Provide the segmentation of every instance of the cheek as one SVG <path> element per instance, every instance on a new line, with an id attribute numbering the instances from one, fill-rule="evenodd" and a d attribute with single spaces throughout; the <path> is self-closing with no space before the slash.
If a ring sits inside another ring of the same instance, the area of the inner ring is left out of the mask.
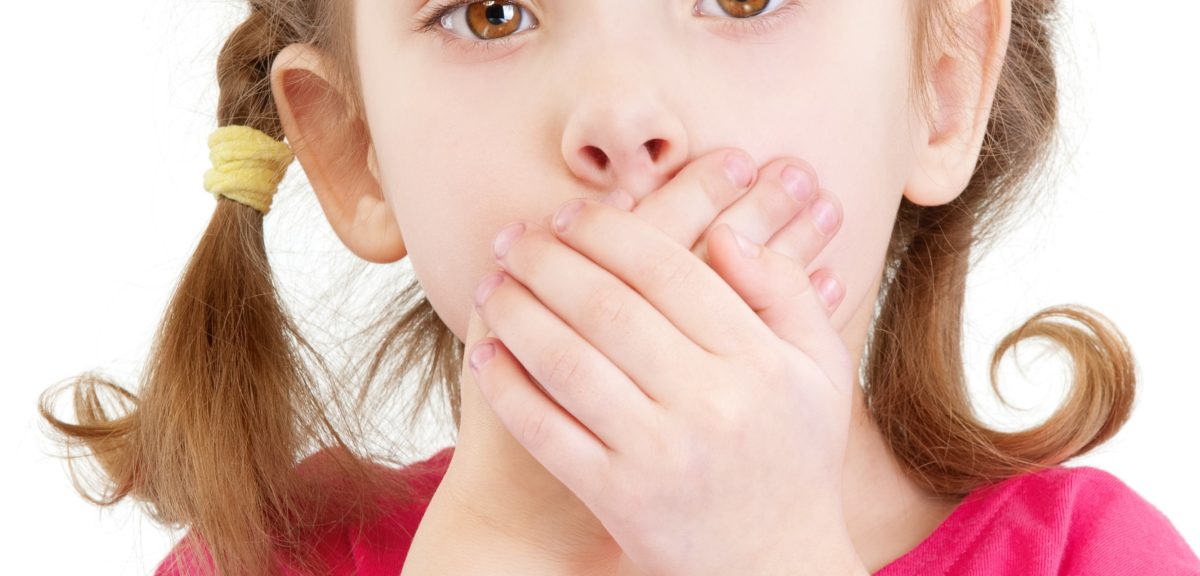
<path id="1" fill-rule="evenodd" d="M 833 57 L 806 56 L 785 62 L 767 62 L 765 54 L 756 65 L 737 68 L 735 80 L 722 85 L 730 87 L 709 94 L 711 107 L 718 100 L 748 99 L 744 86 L 753 86 L 761 97 L 708 125 L 704 132 L 715 136 L 703 145 L 733 145 L 743 147 L 762 164 L 780 157 L 797 157 L 814 165 L 822 188 L 840 200 L 843 208 L 843 225 L 829 244 L 808 267 L 809 273 L 828 267 L 846 282 L 846 295 L 833 320 L 839 327 L 851 317 L 878 280 L 907 177 L 912 165 L 907 95 L 908 83 L 906 53 L 888 44 L 903 45 L 904 37 L 885 38 L 876 43 L 861 43 L 861 32 L 841 41 L 833 31 L 803 36 L 793 45 L 782 48 L 786 54 L 837 54 Z M 730 142 L 724 135 L 740 134 L 738 141 Z M 786 98 L 770 97 L 774 94 L 788 94 Z M 749 133 L 746 126 L 757 127 Z"/>
<path id="2" fill-rule="evenodd" d="M 532 139 L 520 136 L 522 128 L 530 122 L 520 114 L 529 107 L 506 101 L 503 95 L 492 92 L 483 102 L 452 87 L 471 84 L 465 80 L 448 78 L 434 70 L 422 68 L 412 72 L 376 74 L 378 84 L 363 89 L 376 95 L 376 106 L 368 105 L 369 120 L 388 200 L 403 233 L 412 270 L 434 308 L 459 338 L 465 337 L 467 318 L 475 287 L 482 276 L 497 269 L 490 247 L 495 234 L 506 224 L 517 219 L 535 220 L 547 217 L 562 199 L 539 192 L 534 184 L 538 175 L 529 170 L 515 170 L 513 166 L 545 164 L 544 152 L 536 155 Z M 420 90 L 405 89 L 395 78 L 423 77 L 428 80 Z"/>
<path id="3" fill-rule="evenodd" d="M 822 115 L 798 119 L 810 128 L 797 137 L 803 152 L 800 157 L 812 163 L 816 169 L 823 189 L 840 201 L 843 212 L 842 226 L 826 247 L 807 267 L 810 273 L 822 268 L 832 269 L 845 283 L 846 294 L 834 317 L 835 327 L 848 319 L 872 290 L 879 277 L 911 163 L 906 126 L 903 115 L 894 112 L 889 102 L 879 99 L 878 95 L 889 93 L 883 86 L 849 88 L 841 83 L 844 98 L 824 100 L 818 108 L 826 111 Z M 837 91 L 832 85 L 825 94 Z"/>

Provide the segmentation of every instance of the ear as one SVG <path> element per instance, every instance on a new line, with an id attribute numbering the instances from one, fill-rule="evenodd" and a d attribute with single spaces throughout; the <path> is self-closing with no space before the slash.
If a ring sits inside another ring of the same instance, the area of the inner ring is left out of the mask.
<path id="1" fill-rule="evenodd" d="M 912 203 L 924 206 L 940 205 L 952 201 L 966 188 L 974 171 L 981 149 L 1008 46 L 1011 27 L 1011 0 L 951 0 L 956 6 L 956 21 L 961 23 L 957 30 L 938 32 L 964 41 L 965 45 L 951 44 L 938 56 L 927 84 L 918 88 L 933 96 L 930 100 L 932 117 L 920 123 L 914 142 L 918 143 L 913 170 L 904 193 Z"/>
<path id="2" fill-rule="evenodd" d="M 350 100 L 336 88 L 328 72 L 328 60 L 317 48 L 306 44 L 292 44 L 282 49 L 273 62 L 270 75 L 271 88 L 284 132 L 316 195 L 323 211 L 340 240 L 358 257 L 374 263 L 394 262 L 406 256 L 406 248 L 397 222 L 382 194 L 373 147 L 362 118 L 351 115 Z"/>

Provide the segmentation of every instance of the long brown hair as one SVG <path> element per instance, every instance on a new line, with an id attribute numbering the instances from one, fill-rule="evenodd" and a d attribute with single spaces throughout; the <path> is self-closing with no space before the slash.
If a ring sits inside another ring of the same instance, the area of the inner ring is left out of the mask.
<path id="1" fill-rule="evenodd" d="M 165 524 L 190 527 L 197 553 L 206 549 L 220 574 L 274 574 L 276 555 L 317 575 L 323 569 L 302 546 L 315 532 L 347 519 L 368 520 L 381 498 L 407 499 L 403 484 L 388 476 L 360 443 L 354 424 L 368 407 L 369 390 L 391 394 L 408 373 L 419 374 L 407 424 L 441 390 L 457 427 L 459 420 L 459 373 L 464 346 L 440 320 L 414 278 L 362 334 L 377 339 L 360 361 L 339 376 L 329 369 L 286 312 L 274 285 L 263 240 L 263 217 L 251 208 L 222 198 L 162 318 L 136 395 L 96 373 L 83 374 L 43 392 L 38 408 L 65 445 L 68 462 L 81 457 L 99 466 L 97 497 L 87 489 L 87 479 L 72 467 L 72 481 L 83 496 L 100 505 L 112 505 L 129 496 L 146 504 L 151 516 Z M 1123 335 L 1100 314 L 1080 306 L 1053 307 L 1037 313 L 1001 341 L 990 362 L 993 388 L 999 362 L 1018 342 L 1041 337 L 1059 344 L 1074 360 L 1074 384 L 1064 404 L 1043 425 L 1012 433 L 993 431 L 976 418 L 969 403 L 961 353 L 961 322 L 969 258 L 1000 236 L 1004 225 L 1039 192 L 1037 177 L 1050 160 L 1057 129 L 1057 89 L 1051 32 L 1058 4 L 1052 0 L 1013 0 L 1011 39 L 977 167 L 965 191 L 946 206 L 923 207 L 902 201 L 889 247 L 876 318 L 867 343 L 864 390 L 872 416 L 913 478 L 941 495 L 960 496 L 981 485 L 1062 462 L 1086 452 L 1113 436 L 1130 415 L 1135 389 L 1134 361 Z M 268 79 L 277 52 L 291 43 L 311 43 L 334 58 L 333 79 L 353 96 L 352 113 L 363 111 L 348 0 L 251 0 L 249 14 L 225 42 L 218 61 L 218 125 L 245 124 L 282 139 L 283 135 Z M 913 102 L 928 112 L 928 95 L 922 90 L 939 48 L 960 41 L 950 2 L 913 0 Z M 77 424 L 52 415 L 54 396 L 71 388 Z M 323 460 L 297 468 L 298 459 L 326 447 Z"/>

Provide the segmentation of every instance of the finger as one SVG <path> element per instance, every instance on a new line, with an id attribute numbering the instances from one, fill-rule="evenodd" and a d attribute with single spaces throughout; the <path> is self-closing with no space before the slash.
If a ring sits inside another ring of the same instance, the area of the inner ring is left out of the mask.
<path id="1" fill-rule="evenodd" d="M 790 257 L 806 265 L 812 262 L 820 251 L 824 248 L 840 228 L 842 220 L 842 207 L 837 198 L 828 191 L 822 189 L 806 210 L 800 212 L 764 244 L 769 248 L 782 255 Z M 754 242 L 763 243 L 755 238 L 751 238 Z"/>
<path id="2" fill-rule="evenodd" d="M 693 251 L 701 260 L 708 261 L 706 236 L 722 224 L 727 224 L 752 241 L 758 243 L 764 243 L 780 230 L 809 204 L 817 189 L 817 178 L 811 166 L 804 161 L 792 159 L 775 160 L 762 168 L 757 181 L 749 191 L 718 215 L 707 228 L 704 235 L 695 245 Z"/>
<path id="3" fill-rule="evenodd" d="M 688 164 L 667 184 L 643 198 L 635 198 L 633 212 L 682 246 L 690 249 L 719 214 L 748 191 L 756 176 L 753 160 L 744 152 L 730 147 L 707 154 Z"/>
<path id="4" fill-rule="evenodd" d="M 489 330 L 478 313 L 476 307 L 472 306 L 468 319 L 467 332 L 463 340 L 464 350 L 469 351 L 489 334 Z M 473 372 L 469 368 L 469 354 L 464 354 L 462 361 L 460 373 L 461 386 L 475 385 Z"/>
<path id="5" fill-rule="evenodd" d="M 550 311 L 519 282 L 504 272 L 487 276 L 480 284 L 476 302 L 483 301 L 479 313 L 493 331 L 551 398 L 609 447 L 628 446 L 627 435 L 634 430 L 645 430 L 645 423 L 654 417 L 651 411 L 654 404 L 626 375 L 594 347 Z"/>
<path id="6" fill-rule="evenodd" d="M 770 336 L 770 332 L 741 299 L 713 270 L 682 245 L 636 215 L 596 201 L 573 200 L 562 204 L 552 220 L 555 234 L 561 241 L 626 283 L 651 304 L 687 338 L 711 353 L 722 355 L 738 355 Z"/>
<path id="7" fill-rule="evenodd" d="M 642 401 L 656 401 L 662 398 L 672 380 L 681 380 L 688 367 L 699 365 L 703 350 L 686 336 L 642 296 L 613 274 L 555 237 L 552 232 L 536 224 L 520 222 L 501 229 L 494 245 L 500 266 L 514 278 L 551 312 L 592 345 L 639 387 L 644 396 Z"/>
<path id="8" fill-rule="evenodd" d="M 829 320 L 830 313 L 839 304 L 844 292 L 836 275 L 825 270 L 815 283 L 810 281 L 803 264 L 743 238 L 744 244 L 758 254 L 747 256 L 737 238 L 737 233 L 726 224 L 710 235 L 711 266 L 722 277 L 777 335 L 808 355 L 829 374 L 841 374 L 850 362 L 845 346 Z"/>
<path id="9" fill-rule="evenodd" d="M 469 312 L 467 330 L 463 340 L 464 350 L 460 368 L 460 391 L 465 392 L 470 387 L 478 388 L 474 372 L 470 367 L 470 351 L 483 340 L 490 336 L 495 336 L 478 313 L 478 306 L 471 305 Z"/>
<path id="10" fill-rule="evenodd" d="M 600 199 L 600 202 L 614 206 L 624 211 L 632 211 L 636 206 L 636 202 L 632 196 L 620 189 L 611 192 Z"/>
<path id="11" fill-rule="evenodd" d="M 494 338 L 486 338 L 473 348 L 469 348 L 467 356 L 482 394 L 497 417 L 518 442 L 545 468 L 578 495 L 594 494 L 599 479 L 608 465 L 610 454 L 606 446 L 570 414 L 550 399 L 536 386 L 522 366 L 502 342 Z"/>

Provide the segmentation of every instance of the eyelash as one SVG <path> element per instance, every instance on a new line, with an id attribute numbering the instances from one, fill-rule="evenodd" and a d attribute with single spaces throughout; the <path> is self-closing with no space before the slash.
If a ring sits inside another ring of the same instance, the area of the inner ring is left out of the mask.
<path id="1" fill-rule="evenodd" d="M 488 52 L 507 48 L 519 34 L 515 34 L 494 40 L 470 40 L 439 28 L 442 18 L 458 8 L 478 2 L 480 0 L 446 0 L 435 4 L 432 14 L 419 23 L 413 30 L 415 33 L 434 32 L 445 45 L 462 48 L 470 52 Z M 764 16 L 745 18 L 716 18 L 727 21 L 720 25 L 726 33 L 735 34 L 747 33 L 756 34 L 764 34 L 772 30 L 793 11 L 803 7 L 803 0 L 783 0 L 785 4 Z M 511 2 L 521 9 L 526 9 L 516 2 Z"/>

